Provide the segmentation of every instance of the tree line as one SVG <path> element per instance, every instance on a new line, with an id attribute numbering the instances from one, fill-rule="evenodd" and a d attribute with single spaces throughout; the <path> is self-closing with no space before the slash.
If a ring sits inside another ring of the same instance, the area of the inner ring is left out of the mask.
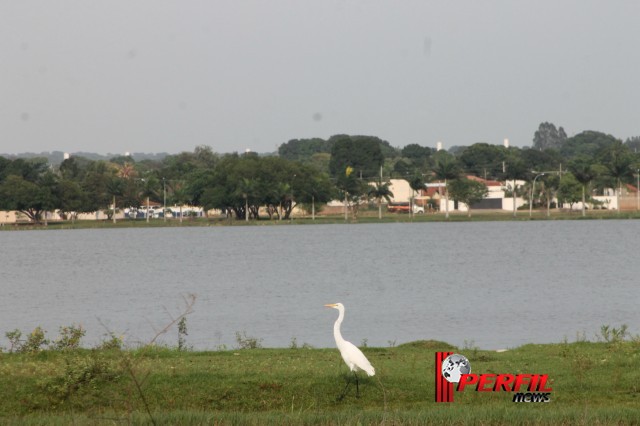
<path id="1" fill-rule="evenodd" d="M 162 159 L 135 161 L 130 156 L 118 156 L 105 161 L 73 155 L 54 168 L 44 158 L 14 159 L 0 158 L 0 209 L 21 211 L 34 222 L 42 221 L 44 212 L 58 210 L 64 218 L 73 219 L 80 213 L 104 211 L 110 219 L 118 207 L 143 206 L 146 200 L 171 205 L 188 204 L 202 206 L 205 210 L 218 209 L 237 219 L 256 219 L 261 209 L 271 218 L 288 219 L 296 206 L 309 210 L 333 199 L 345 200 L 357 215 L 357 208 L 366 200 L 377 203 L 380 209 L 382 201 L 390 199 L 389 178 L 406 179 L 413 190 L 419 190 L 429 181 L 449 181 L 446 196 L 470 204 L 486 195 L 486 187 L 478 181 L 466 179 L 466 174 L 499 181 L 537 180 L 535 201 L 542 204 L 556 198 L 573 204 L 607 188 L 618 188 L 625 183 L 632 183 L 640 167 L 640 138 L 631 138 L 624 142 L 610 135 L 593 131 L 586 131 L 571 137 L 551 123 L 542 123 L 534 136 L 532 147 L 521 148 L 481 143 L 439 151 L 416 144 L 410 144 L 401 149 L 392 147 L 388 142 L 374 136 L 335 135 L 328 139 L 295 139 L 281 145 L 277 155 L 259 155 L 253 152 L 220 154 L 205 146 L 196 147 L 194 151 L 166 156 Z M 512 196 L 521 195 L 531 188 L 512 186 Z"/>

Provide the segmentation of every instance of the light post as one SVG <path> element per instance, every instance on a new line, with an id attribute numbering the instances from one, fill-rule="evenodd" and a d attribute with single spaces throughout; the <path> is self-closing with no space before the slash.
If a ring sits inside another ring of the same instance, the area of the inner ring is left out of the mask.
<path id="1" fill-rule="evenodd" d="M 166 182 L 165 177 L 162 178 L 163 182 L 163 219 L 165 223 L 166 221 Z"/>
<path id="2" fill-rule="evenodd" d="M 530 192 L 529 212 L 530 219 L 532 216 L 532 209 L 533 197 L 533 193 L 536 181 L 538 177 L 544 176 L 544 173 L 539 173 L 541 174 L 536 175 L 532 183 L 532 186 Z"/>
<path id="3" fill-rule="evenodd" d="M 149 195 L 147 191 L 147 181 L 143 178 L 139 180 L 143 183 L 143 188 L 146 194 L 146 211 L 145 215 L 146 219 L 146 221 L 148 224 L 150 219 L 149 215 L 150 207 Z"/>

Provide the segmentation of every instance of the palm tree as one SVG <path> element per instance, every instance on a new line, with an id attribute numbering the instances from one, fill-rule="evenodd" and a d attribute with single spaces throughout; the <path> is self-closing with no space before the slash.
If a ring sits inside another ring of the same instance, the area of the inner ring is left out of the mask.
<path id="1" fill-rule="evenodd" d="M 159 181 L 153 176 L 149 177 L 151 178 L 146 178 L 141 180 L 142 184 L 141 192 L 142 196 L 146 198 L 146 222 L 149 223 L 150 197 L 156 198 L 158 194 L 159 185 Z"/>
<path id="2" fill-rule="evenodd" d="M 552 173 L 554 174 L 545 174 L 545 175 L 541 181 L 541 185 L 543 188 L 543 192 L 545 196 L 546 200 L 546 214 L 548 218 L 550 215 L 550 207 L 551 201 L 556 195 L 559 189 L 560 182 L 560 178 L 558 174 Z"/>
<path id="3" fill-rule="evenodd" d="M 576 179 L 582 186 L 582 216 L 586 216 L 586 189 L 590 182 L 594 180 L 597 175 L 597 171 L 594 169 L 592 164 L 585 157 L 575 159 L 569 165 L 569 169 Z"/>
<path id="4" fill-rule="evenodd" d="M 623 179 L 632 175 L 633 158 L 628 149 L 621 141 L 616 141 L 609 149 L 606 155 L 608 161 L 605 164 L 608 170 L 608 174 L 616 180 L 617 187 L 616 191 L 617 197 L 617 212 L 620 213 L 620 194 Z"/>
<path id="5" fill-rule="evenodd" d="M 458 177 L 460 173 L 460 170 L 456 160 L 451 154 L 443 153 L 436 160 L 433 171 L 436 177 L 440 180 L 444 180 L 445 188 L 445 203 L 446 218 L 449 219 L 449 209 L 448 211 L 449 200 L 447 186 L 447 181 Z"/>
<path id="6" fill-rule="evenodd" d="M 379 181 L 374 183 L 374 186 L 370 187 L 368 192 L 368 196 L 375 198 L 377 200 L 378 206 L 379 219 L 383 218 L 382 217 L 381 202 L 383 198 L 389 203 L 392 196 L 393 198 L 393 194 L 389 188 L 390 184 L 386 182 Z"/>
<path id="7" fill-rule="evenodd" d="M 239 195 L 241 195 L 244 200 L 244 215 L 245 221 L 249 221 L 250 211 L 250 201 L 252 206 L 254 205 L 254 201 L 256 188 L 258 186 L 258 182 L 255 180 L 247 178 L 241 178 L 237 190 Z M 254 214 L 256 219 L 258 219 L 257 209 Z"/>
<path id="8" fill-rule="evenodd" d="M 112 196 L 113 214 L 112 218 L 114 225 L 116 222 L 116 196 L 122 196 L 124 192 L 124 183 L 123 179 L 117 176 L 112 176 L 106 183 L 106 187 L 108 194 Z"/>
<path id="9" fill-rule="evenodd" d="M 410 214 L 412 218 L 414 214 L 413 208 L 414 202 L 414 192 L 422 190 L 425 188 L 424 179 L 422 174 L 416 172 L 412 178 L 408 180 L 409 185 L 412 190 L 412 195 L 410 205 Z"/>
<path id="10" fill-rule="evenodd" d="M 518 186 L 516 182 L 517 180 L 526 179 L 528 174 L 528 165 L 515 153 L 518 151 L 511 152 L 505 163 L 505 168 L 503 176 L 505 180 L 513 180 L 512 196 L 513 200 L 513 217 L 516 217 L 517 213 L 516 202 Z"/>

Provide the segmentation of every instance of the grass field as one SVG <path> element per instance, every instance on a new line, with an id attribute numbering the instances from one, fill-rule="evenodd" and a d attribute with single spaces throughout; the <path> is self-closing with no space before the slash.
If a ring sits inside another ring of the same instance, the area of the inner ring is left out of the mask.
<path id="1" fill-rule="evenodd" d="M 520 210 L 514 218 L 513 212 L 498 210 L 482 210 L 472 211 L 472 216 L 468 217 L 467 213 L 451 212 L 448 220 L 443 212 L 437 213 L 417 214 L 412 217 L 408 214 L 400 213 L 383 213 L 382 219 L 378 219 L 378 209 L 361 209 L 357 219 L 350 214 L 345 222 L 344 215 L 317 215 L 314 221 L 311 216 L 295 217 L 290 220 L 270 220 L 266 217 L 262 217 L 258 220 L 246 221 L 219 217 L 203 218 L 186 218 L 181 222 L 176 219 L 170 219 L 166 221 L 159 219 L 153 219 L 148 223 L 143 219 L 119 219 L 115 224 L 111 221 L 105 220 L 98 221 L 92 220 L 74 221 L 50 221 L 47 226 L 24 223 L 18 225 L 10 224 L 0 226 L 0 230 L 59 229 L 91 229 L 162 227 L 223 226 L 261 226 L 331 224 L 360 223 L 463 222 L 502 221 L 557 220 L 592 220 L 615 219 L 640 219 L 640 212 L 634 211 L 618 211 L 598 210 L 589 211 L 583 218 L 580 211 L 563 211 L 551 210 L 549 218 L 543 210 L 535 210 L 530 218 L 528 211 Z"/>
<path id="2" fill-rule="evenodd" d="M 360 398 L 356 398 L 354 386 L 343 400 L 337 399 L 350 377 L 337 349 L 292 348 L 288 349 L 245 349 L 205 352 L 185 351 L 170 348 L 146 347 L 133 350 L 103 349 L 46 350 L 33 353 L 0 353 L 0 424 L 275 424 L 316 424 L 327 425 L 386 424 L 409 425 L 438 424 L 638 424 L 640 420 L 640 339 L 634 339 L 593 342 L 582 341 L 540 345 L 527 345 L 500 353 L 469 348 L 454 348 L 443 342 L 421 341 L 385 348 L 362 348 L 376 369 L 376 376 L 360 380 Z M 454 403 L 435 403 L 434 398 L 434 355 L 435 351 L 453 351 L 465 355 L 470 361 L 473 373 L 548 374 L 552 393 L 549 403 L 514 403 L 510 392 L 476 392 L 471 389 L 456 393 Z"/>

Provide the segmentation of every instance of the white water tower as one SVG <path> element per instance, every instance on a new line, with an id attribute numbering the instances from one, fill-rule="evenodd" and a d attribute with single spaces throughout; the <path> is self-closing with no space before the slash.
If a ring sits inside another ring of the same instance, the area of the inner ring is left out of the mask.
<path id="1" fill-rule="evenodd" d="M 438 141 L 436 145 L 436 150 L 439 151 L 443 149 L 442 142 L 440 141 Z"/>
<path id="2" fill-rule="evenodd" d="M 504 138 L 504 139 L 503 143 L 505 148 L 509 148 L 509 140 L 508 138 Z"/>

